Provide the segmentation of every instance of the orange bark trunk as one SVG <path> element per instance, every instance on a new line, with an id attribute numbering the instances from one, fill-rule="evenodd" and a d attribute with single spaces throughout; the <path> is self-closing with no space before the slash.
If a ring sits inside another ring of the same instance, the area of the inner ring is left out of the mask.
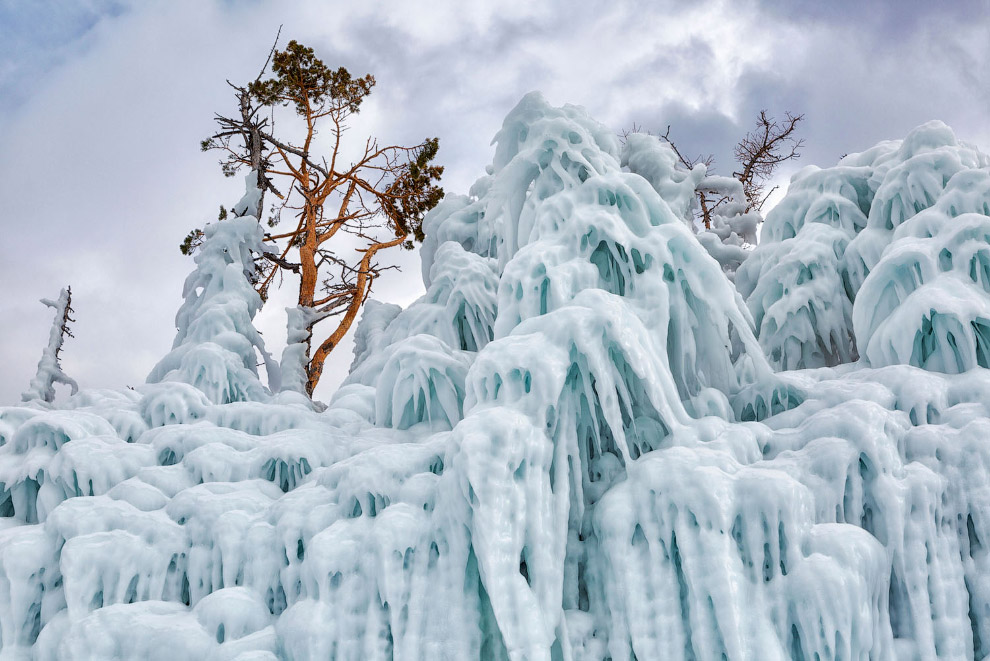
<path id="1" fill-rule="evenodd" d="M 380 250 L 390 248 L 400 244 L 407 238 L 407 234 L 403 233 L 392 240 L 372 245 L 365 252 L 360 264 L 354 294 L 348 307 L 335 330 L 317 349 L 313 355 L 307 367 L 307 393 L 311 396 L 322 375 L 324 364 L 327 357 L 348 332 L 358 315 L 373 279 L 370 272 L 371 264 L 375 254 Z"/>

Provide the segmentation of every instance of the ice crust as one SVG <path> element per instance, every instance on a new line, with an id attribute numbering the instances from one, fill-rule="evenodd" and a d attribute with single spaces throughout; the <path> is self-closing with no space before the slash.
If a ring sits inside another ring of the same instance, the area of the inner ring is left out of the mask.
<path id="1" fill-rule="evenodd" d="M 251 320 L 260 303 L 248 282 L 261 231 L 250 216 L 213 224 L 187 286 L 175 346 L 138 390 L 80 392 L 58 407 L 36 402 L 0 410 L 0 658 L 69 659 L 801 659 L 981 659 L 990 655 L 990 378 L 987 368 L 990 278 L 990 169 L 986 157 L 934 122 L 824 170 L 802 170 L 763 228 L 763 245 L 741 259 L 735 286 L 686 222 L 703 171 L 681 171 L 668 147 L 654 138 L 631 136 L 622 151 L 612 133 L 574 106 L 556 108 L 531 93 L 509 114 L 497 136 L 494 162 L 467 196 L 450 196 L 429 215 L 422 255 L 426 294 L 407 308 L 369 301 L 357 332 L 351 373 L 324 411 L 301 396 L 291 368 L 262 386 L 254 366 L 268 355 Z"/>

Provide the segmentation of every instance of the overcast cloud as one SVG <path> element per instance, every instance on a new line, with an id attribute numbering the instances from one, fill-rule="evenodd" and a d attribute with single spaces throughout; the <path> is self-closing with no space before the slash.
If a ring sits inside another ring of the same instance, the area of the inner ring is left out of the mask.
<path id="1" fill-rule="evenodd" d="M 943 119 L 962 138 L 990 151 L 990 0 L 857 2 L 598 2 L 326 2 L 73 0 L 0 0 L 0 237 L 0 405 L 16 402 L 33 374 L 51 322 L 51 312 L 37 301 L 71 283 L 77 322 L 63 354 L 64 369 L 85 388 L 138 385 L 171 344 L 182 284 L 193 263 L 176 249 L 183 236 L 239 197 L 242 181 L 223 179 L 213 154 L 201 154 L 197 143 L 211 132 L 213 112 L 233 109 L 225 79 L 244 81 L 254 78 L 281 23 L 283 45 L 292 38 L 312 46 L 328 64 L 375 75 L 378 83 L 352 134 L 369 131 L 392 143 L 439 136 L 447 191 L 463 194 L 491 159 L 490 141 L 508 110 L 528 91 L 539 88 L 553 104 L 578 103 L 618 133 L 634 124 L 661 131 L 671 124 L 671 135 L 687 153 L 715 153 L 720 173 L 729 173 L 732 148 L 760 110 L 804 112 L 806 148 L 800 164 L 833 165 L 839 156 L 903 134 L 928 119 Z M 376 286 L 375 298 L 406 304 L 420 295 L 418 257 L 406 253 L 403 274 L 391 274 Z M 276 356 L 284 343 L 284 308 L 293 298 L 289 292 L 272 299 L 256 321 Z M 350 346 L 341 346 L 328 366 L 318 395 L 327 399 L 350 363 Z"/>

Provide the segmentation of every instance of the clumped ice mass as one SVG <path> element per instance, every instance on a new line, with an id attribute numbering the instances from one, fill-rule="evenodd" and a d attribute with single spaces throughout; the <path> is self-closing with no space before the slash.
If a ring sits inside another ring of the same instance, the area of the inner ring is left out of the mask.
<path id="1" fill-rule="evenodd" d="M 407 308 L 370 302 L 358 331 L 351 374 L 324 411 L 299 394 L 299 345 L 290 344 L 280 371 L 250 320 L 261 305 L 248 280 L 262 234 L 253 217 L 234 218 L 211 226 L 185 290 L 174 347 L 137 390 L 82 391 L 57 406 L 38 400 L 0 412 L 0 657 L 47 659 L 731 659 L 983 659 L 990 649 L 990 159 L 937 122 L 843 160 L 834 168 L 801 170 L 763 228 L 761 245 L 752 252 L 753 218 L 722 219 L 707 236 L 689 227 L 695 187 L 722 185 L 699 169 L 684 171 L 657 138 L 631 135 L 624 145 L 577 107 L 553 108 L 535 93 L 522 99 L 499 130 L 493 163 L 467 196 L 450 196 L 428 216 L 422 256 L 426 294 Z M 267 387 L 257 378 L 259 361 L 268 367 Z"/>

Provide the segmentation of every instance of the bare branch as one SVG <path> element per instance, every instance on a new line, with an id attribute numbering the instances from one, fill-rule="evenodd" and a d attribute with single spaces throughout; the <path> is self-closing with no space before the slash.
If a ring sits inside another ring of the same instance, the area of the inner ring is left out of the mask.
<path id="1" fill-rule="evenodd" d="M 767 114 L 767 110 L 760 110 L 755 130 L 747 134 L 735 147 L 735 156 L 742 168 L 732 174 L 742 183 L 748 205 L 747 210 L 760 210 L 768 195 L 762 195 L 766 184 L 780 164 L 800 157 L 799 151 L 804 145 L 804 140 L 793 137 L 798 123 L 804 119 L 804 115 L 794 115 L 789 112 L 785 113 L 785 119 L 779 122 Z"/>
<path id="2" fill-rule="evenodd" d="M 787 112 L 783 120 L 777 121 L 764 110 L 759 113 L 755 129 L 747 134 L 735 147 L 734 154 L 742 168 L 732 174 L 742 185 L 746 203 L 746 211 L 760 210 L 774 189 L 765 192 L 766 185 L 780 164 L 800 157 L 800 151 L 805 141 L 795 137 L 798 124 L 804 119 L 804 115 L 797 115 Z M 729 203 L 733 198 L 725 195 L 712 196 L 712 191 L 699 188 L 696 192 L 700 208 L 697 216 L 706 228 L 710 228 L 715 211 Z M 683 167 L 689 170 L 700 164 L 705 165 L 709 175 L 714 171 L 714 155 L 700 156 L 691 159 L 687 158 L 670 137 L 671 128 L 669 124 L 664 133 L 657 136 L 671 148 Z M 631 133 L 644 132 L 634 124 L 632 129 L 621 134 L 624 141 Z"/>

